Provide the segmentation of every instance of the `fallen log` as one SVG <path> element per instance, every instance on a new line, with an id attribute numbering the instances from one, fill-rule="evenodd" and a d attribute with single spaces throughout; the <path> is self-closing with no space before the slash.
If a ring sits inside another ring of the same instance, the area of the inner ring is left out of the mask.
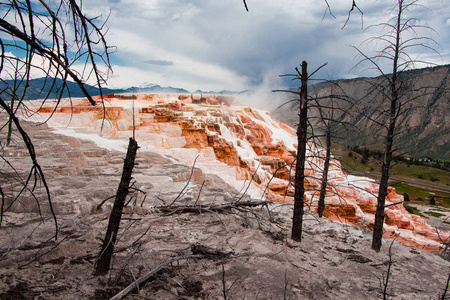
<path id="1" fill-rule="evenodd" d="M 228 252 L 218 249 L 213 248 L 199 244 L 194 244 L 192 245 L 191 246 L 191 252 L 194 254 L 199 254 L 203 255 L 207 257 L 214 258 L 214 257 L 219 258 L 219 257 L 228 258 L 235 253 L 232 251 Z"/>
<path id="2" fill-rule="evenodd" d="M 156 211 L 163 213 L 167 216 L 172 214 L 191 213 L 200 213 L 211 212 L 224 213 L 229 212 L 233 209 L 245 207 L 254 207 L 267 205 L 273 202 L 270 201 L 241 201 L 235 202 L 225 204 L 217 205 L 176 205 L 178 206 L 171 205 L 159 206 L 155 207 Z"/>

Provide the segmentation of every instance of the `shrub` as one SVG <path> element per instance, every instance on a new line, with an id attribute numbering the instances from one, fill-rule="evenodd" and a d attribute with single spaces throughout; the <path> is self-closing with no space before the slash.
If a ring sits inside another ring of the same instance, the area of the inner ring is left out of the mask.
<path id="1" fill-rule="evenodd" d="M 415 214 L 421 216 L 423 216 L 417 208 L 410 206 L 406 204 L 404 204 L 405 209 L 411 214 Z"/>
<path id="2" fill-rule="evenodd" d="M 406 193 L 403 193 L 404 199 L 405 202 L 409 202 L 410 201 L 410 197 L 409 197 L 408 193 L 404 192 Z"/>
<path id="3" fill-rule="evenodd" d="M 436 203 L 436 201 L 434 197 L 431 197 L 430 199 L 430 203 L 431 205 L 435 205 Z"/>
<path id="4" fill-rule="evenodd" d="M 404 205 L 405 209 L 411 214 L 414 214 L 414 209 L 411 207 L 407 205 Z"/>

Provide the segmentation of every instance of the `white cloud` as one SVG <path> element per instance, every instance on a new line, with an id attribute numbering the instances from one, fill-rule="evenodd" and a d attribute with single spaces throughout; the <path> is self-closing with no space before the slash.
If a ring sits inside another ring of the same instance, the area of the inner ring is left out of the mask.
<path id="1" fill-rule="evenodd" d="M 28 69 L 24 67 L 28 62 L 25 57 L 18 56 L 11 52 L 9 51 L 3 53 L 4 58 L 2 68 L 2 80 L 15 80 L 25 75 Z M 51 73 L 51 76 L 56 76 L 55 69 L 50 67 L 50 63 L 48 59 L 44 59 L 43 57 L 38 55 L 34 55 L 32 59 L 32 66 L 29 70 L 29 74 L 32 79 L 49 76 L 47 75 Z"/>
<path id="2" fill-rule="evenodd" d="M 246 12 L 242 1 L 204 0 L 150 0 L 146 1 L 132 0 L 116 0 L 112 1 L 84 0 L 83 7 L 90 15 L 107 14 L 112 10 L 108 23 L 109 31 L 107 37 L 110 44 L 117 46 L 117 51 L 112 57 L 115 75 L 110 79 L 110 86 L 137 86 L 147 81 L 163 85 L 179 86 L 188 89 L 225 89 L 240 90 L 258 86 L 264 86 L 267 76 L 276 76 L 274 69 L 281 74 L 290 73 L 305 59 L 312 70 L 327 61 L 329 65 L 317 76 L 324 77 L 331 73 L 338 78 L 352 74 L 359 75 L 358 70 L 352 69 L 356 63 L 354 59 L 356 53 L 349 45 L 359 46 L 369 33 L 361 30 L 362 26 L 378 23 L 388 16 L 386 12 L 393 2 L 386 0 L 356 2 L 364 13 L 363 22 L 356 8 L 352 13 L 350 20 L 345 28 L 341 29 L 347 18 L 353 1 L 347 0 L 329 1 L 334 18 L 326 12 L 325 0 L 283 0 L 246 0 L 250 11 Z M 439 41 L 443 49 L 448 49 L 448 18 L 450 7 L 444 1 L 428 0 L 423 3 L 432 9 L 418 15 L 427 24 L 440 33 Z M 448 54 L 444 52 L 442 62 L 449 61 Z M 148 63 L 149 61 L 170 63 Z"/>
<path id="3" fill-rule="evenodd" d="M 168 67 L 162 72 L 156 72 L 150 65 L 148 69 L 142 68 L 114 65 L 113 68 L 114 72 L 108 82 L 110 88 L 138 86 L 145 82 L 149 82 L 163 86 L 170 86 L 183 88 L 192 92 L 198 89 L 219 91 L 224 89 L 235 90 L 245 90 L 248 86 L 248 80 L 245 76 L 240 76 L 220 66 L 202 63 L 197 61 L 186 59 L 180 59 L 172 66 Z"/>

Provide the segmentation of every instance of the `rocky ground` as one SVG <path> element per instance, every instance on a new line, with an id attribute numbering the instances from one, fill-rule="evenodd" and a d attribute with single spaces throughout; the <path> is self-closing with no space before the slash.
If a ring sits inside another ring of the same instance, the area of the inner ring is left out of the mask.
<path id="1" fill-rule="evenodd" d="M 28 123 L 27 128 L 30 132 L 51 191 L 52 201 L 58 222 L 58 239 L 54 240 L 55 224 L 49 212 L 42 186 L 36 186 L 37 200 L 26 194 L 5 213 L 0 229 L 0 299 L 109 299 L 139 278 L 173 257 L 179 259 L 168 264 L 128 295 L 126 299 L 375 299 L 382 298 L 386 276 L 390 266 L 390 274 L 386 292 L 389 299 L 439 299 L 444 291 L 450 269 L 450 263 L 438 256 L 385 239 L 382 251 L 378 253 L 370 250 L 371 233 L 360 228 L 319 218 L 309 213 L 305 219 L 303 240 L 300 244 L 289 239 L 292 209 L 289 205 L 272 204 L 258 208 L 241 207 L 220 212 L 205 210 L 201 213 L 163 213 L 158 207 L 170 204 L 176 199 L 172 206 L 201 204 L 213 207 L 221 204 L 240 203 L 249 200 L 218 177 L 195 169 L 191 178 L 191 166 L 181 164 L 157 153 L 139 151 L 134 175 L 135 189 L 124 213 L 112 269 L 107 276 L 93 276 L 95 260 L 104 234 L 113 199 L 102 201 L 114 194 L 120 180 L 124 152 L 101 149 L 90 141 L 54 134 L 44 125 L 37 127 Z M 15 136 L 16 143 L 4 149 L 3 156 L 16 165 L 18 174 L 26 171 L 29 164 L 24 157 L 26 151 Z M 17 190 L 19 185 L 12 180 L 14 173 L 2 162 L 1 181 L 7 195 Z"/>

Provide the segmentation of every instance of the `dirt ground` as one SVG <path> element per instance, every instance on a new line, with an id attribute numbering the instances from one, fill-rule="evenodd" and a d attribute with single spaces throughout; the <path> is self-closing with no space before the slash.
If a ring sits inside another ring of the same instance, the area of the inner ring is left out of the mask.
<path id="1" fill-rule="evenodd" d="M 112 199 L 98 207 L 103 200 L 114 194 L 119 183 L 124 153 L 102 149 L 91 142 L 51 133 L 45 126 L 31 127 L 39 159 L 45 172 L 58 222 L 58 240 L 54 239 L 55 223 L 50 214 L 42 186 L 36 186 L 36 199 L 25 195 L 24 199 L 14 204 L 4 215 L 0 229 L 0 299 L 108 299 L 173 256 L 180 259 L 167 265 L 128 295 L 126 299 L 381 299 L 389 268 L 390 272 L 386 292 L 389 299 L 438 299 L 444 292 L 450 269 L 450 263 L 438 256 L 385 239 L 382 251 L 378 253 L 371 250 L 371 232 L 361 228 L 317 218 L 315 214 L 306 214 L 302 243 L 292 241 L 289 237 L 293 207 L 275 203 L 263 207 L 234 209 L 222 212 L 182 213 L 162 213 L 157 207 L 170 204 L 178 197 L 172 206 L 200 204 L 211 206 L 249 200 L 217 177 L 196 169 L 189 183 L 191 167 L 155 153 L 140 151 L 134 175 L 136 189 L 125 209 L 111 270 L 107 276 L 93 276 L 94 265 L 107 225 Z M 2 153 L 11 161 L 18 163 L 17 173 L 25 172 L 29 164 L 23 156 L 27 153 L 18 141 Z M 14 173 L 6 170 L 3 164 L 0 180 L 3 186 L 12 186 L 6 193 L 17 192 L 18 185 L 13 179 Z"/>

